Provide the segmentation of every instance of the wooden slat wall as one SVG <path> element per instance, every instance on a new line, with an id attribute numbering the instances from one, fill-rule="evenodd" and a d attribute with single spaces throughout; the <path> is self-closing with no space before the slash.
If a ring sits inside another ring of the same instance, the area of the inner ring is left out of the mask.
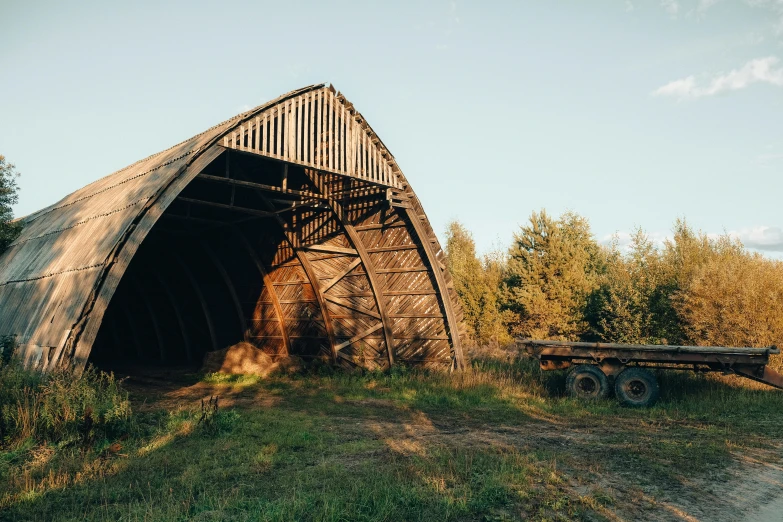
<path id="1" fill-rule="evenodd" d="M 255 119 L 239 126 L 235 131 L 225 136 L 222 143 L 224 147 L 256 154 L 331 173 L 339 174 L 394 188 L 402 188 L 393 157 L 383 146 L 360 115 L 343 98 L 329 87 L 308 92 L 270 108 Z M 255 136 L 266 136 L 271 133 L 276 137 L 273 147 L 267 147 L 263 139 L 259 141 Z"/>

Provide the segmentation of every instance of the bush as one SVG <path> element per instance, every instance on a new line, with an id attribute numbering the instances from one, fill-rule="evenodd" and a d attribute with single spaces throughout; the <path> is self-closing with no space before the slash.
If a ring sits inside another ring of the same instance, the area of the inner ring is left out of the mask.
<path id="1" fill-rule="evenodd" d="M 62 443 L 80 442 L 85 444 L 128 431 L 131 416 L 131 409 L 127 394 L 113 375 L 102 372 L 90 367 L 78 378 L 65 370 L 46 374 L 23 369 L 13 363 L 0 365 L 0 445 L 14 445 L 31 438 L 39 442 Z"/>
<path id="2" fill-rule="evenodd" d="M 201 427 L 203 433 L 208 436 L 217 436 L 230 433 L 234 427 L 239 418 L 239 414 L 234 410 L 227 410 L 219 408 L 219 397 L 215 396 L 205 402 L 202 398 L 200 415 L 196 425 Z"/>

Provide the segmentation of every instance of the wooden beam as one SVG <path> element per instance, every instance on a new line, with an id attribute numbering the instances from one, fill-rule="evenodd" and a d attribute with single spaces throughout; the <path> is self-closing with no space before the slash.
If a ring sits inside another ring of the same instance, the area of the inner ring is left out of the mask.
<path id="1" fill-rule="evenodd" d="M 273 212 L 261 211 L 259 210 L 246 208 L 233 205 L 213 202 L 189 198 L 179 197 L 176 200 L 188 203 L 227 210 L 263 217 L 271 217 L 277 214 Z"/>
<path id="2" fill-rule="evenodd" d="M 228 273 L 219 258 L 214 252 L 210 246 L 205 240 L 200 242 L 202 248 L 210 259 L 217 270 L 227 289 L 234 305 L 238 318 L 242 332 L 240 337 L 244 340 L 247 334 L 247 325 L 241 303 L 239 299 L 232 281 Z"/>
<path id="3" fill-rule="evenodd" d="M 339 254 L 351 255 L 355 256 L 359 254 L 355 248 L 351 248 L 328 245 L 313 244 L 311 245 L 300 245 L 298 248 L 301 250 Z"/>
<path id="4" fill-rule="evenodd" d="M 295 255 L 299 261 L 314 291 L 324 322 L 324 327 L 326 331 L 330 347 L 333 362 L 337 363 L 337 353 L 334 347 L 336 344 L 334 330 L 332 323 L 330 319 L 324 295 L 319 286 L 319 280 L 315 271 L 305 253 L 300 248 L 297 238 L 285 221 L 277 214 L 273 214 L 275 220 L 279 225 L 284 237 L 291 247 Z M 256 191 L 257 196 L 268 209 L 274 210 L 274 206 L 265 195 L 262 191 Z"/>
<path id="5" fill-rule="evenodd" d="M 138 330 L 134 321 L 131 313 L 126 304 L 123 308 L 123 312 L 130 328 L 137 356 L 139 357 L 139 360 L 143 360 L 143 353 L 142 349 L 141 344 L 138 337 Z"/>
<path id="6" fill-rule="evenodd" d="M 419 295 L 435 295 L 438 293 L 437 290 L 431 289 L 424 290 L 413 290 L 391 291 L 384 291 L 383 294 L 389 296 L 396 296 Z"/>
<path id="7" fill-rule="evenodd" d="M 402 267 L 396 268 L 376 269 L 376 273 L 383 274 L 408 273 L 424 272 L 428 272 L 429 270 L 428 268 L 419 266 L 420 267 Z"/>
<path id="8" fill-rule="evenodd" d="M 325 200 L 327 198 L 319 194 L 311 192 L 278 187 L 276 186 L 242 180 L 232 179 L 204 174 L 199 174 L 196 179 L 212 182 L 227 184 L 234 186 L 277 193 Z"/>
<path id="9" fill-rule="evenodd" d="M 381 329 L 384 327 L 383 323 L 379 323 L 375 325 L 368 328 L 362 332 L 339 344 L 335 348 L 338 352 L 344 348 L 360 340 Z"/>
<path id="10" fill-rule="evenodd" d="M 329 203 L 338 221 L 342 226 L 360 259 L 370 285 L 384 332 L 384 340 L 386 345 L 388 358 L 390 366 L 394 366 L 394 339 L 391 321 L 387 316 L 385 299 L 382 293 L 383 287 L 380 280 L 375 272 L 373 261 L 359 234 L 353 227 L 346 216 L 344 208 L 335 200 L 330 200 Z M 320 192 L 324 193 L 323 185 L 320 178 L 311 171 L 304 171 Z"/>
<path id="11" fill-rule="evenodd" d="M 438 318 L 444 318 L 443 314 L 439 313 L 433 313 L 429 314 L 425 313 L 414 313 L 412 314 L 390 314 L 389 317 L 393 319 L 415 318 L 415 319 Z"/>
<path id="12" fill-rule="evenodd" d="M 379 314 L 369 309 L 352 304 L 352 303 L 341 298 L 328 295 L 324 295 L 324 298 L 329 301 L 338 305 L 375 318 L 380 319 L 381 317 Z"/>
<path id="13" fill-rule="evenodd" d="M 349 264 L 342 272 L 338 274 L 328 281 L 322 286 L 322 291 L 325 292 L 327 291 L 340 281 L 359 265 L 362 263 L 362 259 L 357 257 L 354 261 Z"/>
<path id="14" fill-rule="evenodd" d="M 221 220 L 204 218 L 170 213 L 165 213 L 160 217 L 163 219 L 168 219 L 178 221 L 184 221 L 188 222 L 201 223 L 212 226 L 217 225 L 231 225 L 236 222 Z"/>
<path id="15" fill-rule="evenodd" d="M 169 284 L 164 277 L 162 277 L 159 271 L 155 270 L 155 277 L 158 283 L 166 295 L 175 313 L 175 316 L 178 324 L 185 349 L 187 361 L 191 363 L 193 359 L 192 349 L 186 327 L 185 328 L 184 318 L 178 302 L 177 302 Z"/>
<path id="16" fill-rule="evenodd" d="M 264 286 L 267 287 L 274 308 L 277 316 L 285 350 L 285 355 L 289 355 L 291 346 L 288 332 L 281 304 L 273 283 L 267 271 L 261 262 L 255 250 L 245 235 L 239 231 L 235 233 L 243 245 L 256 266 L 262 278 Z"/>
<path id="17" fill-rule="evenodd" d="M 131 286 L 141 298 L 143 304 L 149 315 L 153 328 L 159 349 L 160 359 L 164 363 L 166 360 L 165 345 L 157 318 L 157 316 L 154 311 L 150 302 L 147 294 L 141 286 L 135 281 L 131 281 Z"/>
<path id="18" fill-rule="evenodd" d="M 444 275 L 445 268 L 438 260 L 426 230 L 421 216 L 426 217 L 417 213 L 416 208 L 399 209 L 407 218 L 414 230 L 424 251 L 426 259 L 430 266 L 434 275 L 440 301 L 446 316 L 446 321 L 450 335 L 455 359 L 455 365 L 459 370 L 465 366 L 458 326 L 459 324 L 456 316 Z"/>
<path id="19" fill-rule="evenodd" d="M 340 171 L 323 164 L 323 161 L 328 161 L 325 148 L 329 145 L 324 142 L 322 142 L 318 145 L 320 152 L 316 157 L 317 161 L 312 163 L 294 158 L 287 158 L 270 153 L 262 153 L 257 151 L 236 149 L 229 145 L 222 143 L 218 145 L 222 148 L 231 150 L 238 154 L 243 154 L 257 156 L 261 156 L 271 161 L 287 163 L 315 170 L 322 173 L 332 174 L 336 174 L 357 179 L 370 184 L 384 188 L 389 187 L 400 188 L 395 176 L 390 182 L 384 182 L 379 179 L 371 177 L 372 173 L 362 174 L 350 176 L 343 171 Z M 326 131 L 321 134 L 324 136 Z M 372 151 L 368 150 L 371 155 Z M 319 167 L 318 163 L 322 163 Z"/>
<path id="20" fill-rule="evenodd" d="M 390 251 L 411 250 L 419 249 L 419 245 L 413 244 L 408 245 L 393 245 L 378 247 L 368 248 L 367 251 L 371 253 L 386 252 Z"/>
<path id="21" fill-rule="evenodd" d="M 174 255 L 175 260 L 180 267 L 183 273 L 193 289 L 200 304 L 208 330 L 210 337 L 212 349 L 217 351 L 218 347 L 215 331 L 210 312 L 199 283 L 188 266 L 176 252 Z"/>
<path id="22" fill-rule="evenodd" d="M 383 223 L 373 223 L 362 225 L 357 225 L 353 227 L 358 231 L 375 230 L 381 229 L 396 228 L 408 227 L 407 223 L 401 221 L 389 224 Z"/>

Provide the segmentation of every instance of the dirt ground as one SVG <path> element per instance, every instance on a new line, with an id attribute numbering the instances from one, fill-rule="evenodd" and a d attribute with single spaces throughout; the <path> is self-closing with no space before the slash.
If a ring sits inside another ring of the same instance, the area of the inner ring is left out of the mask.
<path id="1" fill-rule="evenodd" d="M 625 521 L 644 520 L 658 522 L 683 521 L 737 522 L 783 522 L 783 467 L 772 462 L 783 462 L 783 444 L 773 448 L 733 454 L 731 464 L 714 476 L 680 480 L 677 484 L 651 484 L 630 467 L 624 467 L 621 462 L 612 461 L 612 446 L 602 441 L 609 432 L 593 426 L 570 425 L 556 419 L 539 419 L 520 425 L 466 423 L 444 416 L 417 414 L 404 418 L 388 415 L 372 415 L 337 418 L 345 430 L 365 434 L 371 431 L 396 453 L 405 455 L 425 452 L 427 447 L 442 445 L 461 448 L 480 447 L 490 444 L 497 447 L 553 451 L 573 457 L 572 462 L 579 462 L 587 454 L 591 461 L 613 462 L 610 466 L 603 467 L 600 479 L 586 482 L 578 468 L 564 469 L 572 479 L 567 486 L 578 494 L 586 494 L 598 488 L 611 493 L 616 502 L 606 514 L 611 520 Z M 169 381 L 166 377 L 147 377 L 129 377 L 124 385 L 132 394 L 137 408 L 173 408 L 198 405 L 202 399 L 218 395 L 225 407 L 246 408 L 275 408 L 281 399 L 258 387 L 234 387 L 224 384 L 199 383 L 184 385 Z M 356 402 L 373 410 L 392 410 L 384 400 L 371 399 Z"/>

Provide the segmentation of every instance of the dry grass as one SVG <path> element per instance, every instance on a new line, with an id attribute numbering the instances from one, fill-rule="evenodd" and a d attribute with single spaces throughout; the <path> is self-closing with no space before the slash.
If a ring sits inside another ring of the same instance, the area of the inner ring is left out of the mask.
<path id="1" fill-rule="evenodd" d="M 156 386 L 149 380 L 128 381 L 133 403 L 138 406 L 133 428 L 128 433 L 84 449 L 30 441 L 0 453 L 3 464 L 0 489 L 4 491 L 0 519 L 15 520 L 324 520 L 675 520 L 684 516 L 725 521 L 748 507 L 730 504 L 720 488 L 730 487 L 737 455 L 767 461 L 780 459 L 779 439 L 783 433 L 783 398 L 779 392 L 738 387 L 718 380 L 676 375 L 663 375 L 664 395 L 658 406 L 648 410 L 629 410 L 610 400 L 587 405 L 560 395 L 561 375 L 542 375 L 531 361 L 504 352 L 484 354 L 468 371 L 451 375 L 398 369 L 385 373 L 278 376 L 262 380 L 248 376 L 207 375 L 203 380 Z M 220 409 L 208 428 L 202 421 L 201 399 L 220 394 Z M 712 512 L 699 503 L 706 498 Z"/>

